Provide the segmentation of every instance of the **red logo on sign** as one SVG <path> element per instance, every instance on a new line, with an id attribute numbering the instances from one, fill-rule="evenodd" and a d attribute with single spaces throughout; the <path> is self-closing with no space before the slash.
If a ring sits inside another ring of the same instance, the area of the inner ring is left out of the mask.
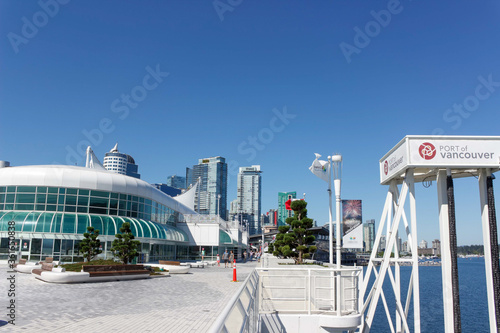
<path id="1" fill-rule="evenodd" d="M 386 176 L 388 173 L 388 162 L 387 159 L 384 163 L 384 172 Z"/>
<path id="2" fill-rule="evenodd" d="M 426 142 L 424 143 L 422 143 L 419 148 L 419 153 L 422 158 L 426 160 L 429 160 L 434 158 L 436 154 L 436 149 L 434 145 L 430 143 Z"/>

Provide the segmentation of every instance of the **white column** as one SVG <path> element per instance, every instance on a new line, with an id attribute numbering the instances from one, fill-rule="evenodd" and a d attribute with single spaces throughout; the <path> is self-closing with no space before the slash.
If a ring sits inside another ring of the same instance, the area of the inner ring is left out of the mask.
<path id="1" fill-rule="evenodd" d="M 340 194 L 341 188 L 341 180 L 339 179 L 335 179 L 334 181 L 336 201 L 336 256 L 336 260 L 337 268 L 341 269 L 341 230 L 340 226 L 341 220 L 340 214 L 341 192 Z"/>
<path id="2" fill-rule="evenodd" d="M 329 183 L 328 187 L 329 199 L 329 261 L 330 265 L 333 265 L 333 233 L 332 212 L 332 200 L 331 179 L 331 175 L 333 170 L 332 169 L 331 156 L 328 156 L 329 170 L 330 170 L 329 175 Z"/>
<path id="3" fill-rule="evenodd" d="M 447 185 L 447 170 L 439 170 L 437 176 L 437 184 L 440 232 L 441 246 L 442 280 L 443 300 L 445 331 L 445 333 L 454 333 L 454 317 L 453 304 L 452 281 L 452 272 L 451 263 L 452 261 L 450 247 L 449 221 L 448 208 Z"/>
<path id="4" fill-rule="evenodd" d="M 485 267 L 487 291 L 488 311 L 489 316 L 490 332 L 496 332 L 497 323 L 496 322 L 495 306 L 493 282 L 491 248 L 489 226 L 488 202 L 486 181 L 488 176 L 490 175 L 490 170 L 486 169 L 481 169 L 479 175 L 479 188 L 480 196 L 481 214 L 483 233 L 484 254 L 485 260 Z"/>
<path id="5" fill-rule="evenodd" d="M 420 302 L 419 279 L 418 252 L 417 224 L 415 190 L 413 169 L 408 171 L 406 178 L 409 183 L 410 203 L 410 217 L 411 229 L 412 261 L 412 275 L 413 279 L 411 284 L 413 288 L 413 298 L 414 320 L 414 333 L 420 333 Z"/>

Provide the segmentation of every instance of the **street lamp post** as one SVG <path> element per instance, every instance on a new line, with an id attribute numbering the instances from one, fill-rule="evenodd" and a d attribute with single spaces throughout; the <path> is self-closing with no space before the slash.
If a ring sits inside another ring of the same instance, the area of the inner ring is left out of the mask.
<path id="1" fill-rule="evenodd" d="M 328 178 L 328 182 L 329 204 L 329 264 L 333 266 L 333 235 L 332 214 L 332 201 L 331 180 L 331 169 L 332 171 L 331 164 L 331 156 L 328 156 L 328 158 L 329 170 L 330 170 Z"/>
<path id="2" fill-rule="evenodd" d="M 341 183 L 342 161 L 342 155 L 333 155 L 331 158 L 333 165 L 333 173 L 334 183 L 336 202 L 336 256 L 337 256 L 336 260 L 337 268 L 341 269 L 341 240 L 340 235 L 341 231 L 340 226 L 340 213 L 341 191 Z"/>
<path id="3" fill-rule="evenodd" d="M 220 202 L 221 194 L 218 194 L 217 199 L 217 214 L 219 217 L 220 209 Z"/>

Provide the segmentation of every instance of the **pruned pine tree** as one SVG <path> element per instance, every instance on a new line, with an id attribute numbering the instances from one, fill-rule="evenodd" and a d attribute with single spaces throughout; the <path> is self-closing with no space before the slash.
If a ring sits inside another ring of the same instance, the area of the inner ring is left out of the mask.
<path id="1" fill-rule="evenodd" d="M 100 231 L 91 226 L 87 227 L 87 232 L 83 233 L 84 238 L 80 244 L 80 249 L 83 253 L 84 258 L 89 262 L 102 252 L 100 248 L 100 241 L 98 238 Z"/>
<path id="2" fill-rule="evenodd" d="M 124 264 L 128 264 L 130 262 L 139 255 L 138 249 L 140 245 L 140 241 L 135 240 L 130 227 L 130 223 L 124 222 L 120 230 L 121 234 L 116 234 L 112 244 L 111 250 L 114 256 L 118 257 Z"/>
<path id="3" fill-rule="evenodd" d="M 310 244 L 314 243 L 315 238 L 309 230 L 313 225 L 313 220 L 307 217 L 307 203 L 302 200 L 296 200 L 291 203 L 291 208 L 294 212 L 294 216 L 286 219 L 287 225 L 281 226 L 278 229 L 279 232 L 276 237 L 276 241 L 269 246 L 269 252 L 278 257 L 293 258 L 297 264 L 303 263 L 303 259 L 309 258 L 311 254 L 316 251 L 316 246 Z"/>

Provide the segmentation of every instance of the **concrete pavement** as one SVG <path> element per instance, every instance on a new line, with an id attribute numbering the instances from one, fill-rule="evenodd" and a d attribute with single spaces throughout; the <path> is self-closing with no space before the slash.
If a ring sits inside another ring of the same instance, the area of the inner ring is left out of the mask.
<path id="1" fill-rule="evenodd" d="M 93 332 L 204 332 L 208 330 L 232 296 L 236 292 L 248 275 L 256 266 L 256 262 L 237 263 L 238 283 L 232 283 L 232 268 L 212 266 L 201 269 L 192 268 L 189 274 L 182 274 L 165 277 L 131 281 L 77 284 L 51 284 L 43 282 L 30 275 L 15 273 L 15 296 L 16 314 L 15 325 L 0 326 L 0 332 Z M 10 285 L 7 265 L 0 265 L 0 320 L 7 321 L 9 301 L 8 292 Z"/>

